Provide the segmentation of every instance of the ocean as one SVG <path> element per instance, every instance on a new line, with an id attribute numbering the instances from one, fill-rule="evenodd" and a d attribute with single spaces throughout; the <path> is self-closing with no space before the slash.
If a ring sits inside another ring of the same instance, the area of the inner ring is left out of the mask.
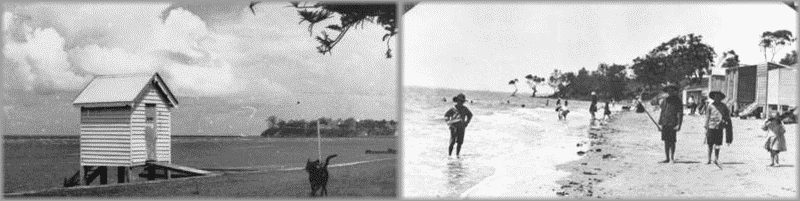
<path id="1" fill-rule="evenodd" d="M 172 163 L 201 169 L 222 170 L 238 170 L 271 171 L 283 169 L 298 169 L 303 167 L 308 159 L 314 160 L 318 157 L 317 138 L 272 138 L 250 137 L 172 137 Z M 69 177 L 79 169 L 79 152 L 80 148 L 78 136 L 3 136 L 3 193 L 12 193 L 38 191 L 62 187 L 63 178 Z M 365 154 L 365 150 L 378 150 L 397 149 L 397 138 L 322 138 L 322 156 L 333 154 L 340 155 L 330 161 L 332 165 L 369 161 L 395 157 L 398 155 L 384 154 Z M 116 183 L 116 171 L 109 171 L 109 184 Z M 134 177 L 134 182 L 146 181 L 144 178 Z M 142 172 L 142 167 L 134 169 L 135 174 Z M 96 180 L 93 185 L 99 185 Z"/>
<path id="2" fill-rule="evenodd" d="M 569 175 L 565 172 L 556 170 L 556 165 L 579 159 L 577 152 L 589 147 L 576 145 L 588 142 L 587 132 L 590 124 L 589 103 L 584 101 L 569 101 L 570 111 L 567 121 L 558 120 L 555 110 L 555 99 L 539 98 L 532 98 L 527 94 L 519 94 L 515 97 L 510 97 L 510 93 L 479 91 L 465 91 L 450 89 L 436 89 L 417 87 L 405 87 L 402 146 L 403 152 L 403 172 L 402 197 L 410 198 L 556 198 L 556 191 L 560 187 L 554 182 Z M 460 158 L 448 157 L 449 130 L 444 121 L 444 113 L 455 104 L 451 100 L 457 93 L 464 93 L 468 100 L 465 104 L 474 114 L 473 120 L 467 128 Z"/>

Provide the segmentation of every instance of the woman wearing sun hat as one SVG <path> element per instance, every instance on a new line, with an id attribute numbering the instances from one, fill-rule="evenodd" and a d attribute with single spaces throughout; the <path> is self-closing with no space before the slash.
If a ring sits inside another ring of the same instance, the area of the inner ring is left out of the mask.
<path id="1" fill-rule="evenodd" d="M 450 109 L 445 113 L 445 118 L 449 127 L 451 136 L 448 151 L 448 156 L 452 155 L 453 146 L 457 143 L 456 153 L 457 157 L 459 156 L 465 133 L 465 129 L 471 121 L 473 115 L 467 107 L 463 105 L 466 100 L 465 94 L 459 94 L 452 99 L 456 104 Z"/>
<path id="2" fill-rule="evenodd" d="M 706 110 L 706 121 L 704 127 L 706 130 L 706 143 L 708 146 L 708 160 L 707 164 L 711 164 L 712 148 L 715 155 L 713 162 L 718 165 L 719 153 L 723 139 L 723 129 L 725 132 L 725 140 L 727 145 L 730 146 L 733 137 L 731 120 L 730 116 L 730 112 L 726 105 L 722 101 L 725 97 L 724 93 L 717 91 L 713 91 L 709 93 L 709 98 L 713 101 Z"/>

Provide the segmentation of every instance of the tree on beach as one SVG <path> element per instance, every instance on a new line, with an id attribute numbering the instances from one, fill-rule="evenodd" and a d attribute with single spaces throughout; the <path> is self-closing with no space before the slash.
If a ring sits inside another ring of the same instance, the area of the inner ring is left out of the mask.
<path id="1" fill-rule="evenodd" d="M 596 81 L 598 82 L 596 86 L 599 86 L 598 93 L 602 94 L 605 98 L 621 99 L 625 96 L 625 89 L 627 89 L 627 75 L 626 71 L 627 67 L 623 65 L 614 64 L 610 65 L 601 63 L 598 67 L 597 71 L 598 77 Z"/>
<path id="2" fill-rule="evenodd" d="M 766 31 L 762 33 L 761 40 L 759 44 L 762 52 L 763 52 L 765 61 L 769 62 L 773 61 L 775 56 L 779 51 L 785 47 L 789 46 L 797 39 L 793 37 L 792 31 L 784 30 L 779 30 L 774 32 Z M 772 57 L 767 58 L 769 52 Z"/>
<path id="3" fill-rule="evenodd" d="M 386 42 L 386 58 L 392 58 L 392 50 L 390 44 L 390 40 L 398 33 L 397 18 L 397 4 L 393 3 L 356 3 L 322 2 L 313 3 L 304 2 L 291 2 L 289 6 L 296 9 L 301 18 L 300 23 L 309 22 L 308 30 L 310 35 L 313 35 L 313 29 L 316 24 L 331 18 L 338 18 L 339 23 L 326 26 L 315 38 L 318 42 L 317 51 L 323 55 L 330 54 L 333 49 L 344 37 L 346 33 L 357 27 L 362 27 L 367 23 L 372 23 L 383 27 L 387 32 L 380 38 Z M 404 14 L 416 5 L 415 1 L 404 4 L 403 9 Z M 255 16 L 257 8 L 256 6 L 260 1 L 250 3 L 249 8 Z"/>
<path id="4" fill-rule="evenodd" d="M 644 84 L 649 87 L 656 86 L 667 83 L 673 83 L 683 85 L 689 82 L 699 82 L 699 79 L 709 72 L 716 53 L 712 47 L 702 42 L 702 36 L 690 33 L 686 35 L 676 37 L 658 46 L 642 57 L 635 58 L 631 67 L 635 75 L 635 80 Z"/>
<path id="5" fill-rule="evenodd" d="M 529 74 L 525 76 L 526 80 L 526 83 L 530 86 L 532 90 L 532 94 L 531 97 L 536 97 L 536 91 L 537 93 L 536 85 L 538 85 L 540 83 L 545 81 L 546 79 L 542 77 L 535 76 L 531 74 Z"/>
<path id="6" fill-rule="evenodd" d="M 518 81 L 519 80 L 515 78 L 515 79 L 509 81 L 508 85 L 513 85 L 514 87 L 514 92 L 510 95 L 513 97 L 514 95 L 515 97 L 518 90 L 517 85 L 516 85 Z"/>
<path id="7" fill-rule="evenodd" d="M 721 66 L 721 67 L 726 68 L 739 66 L 740 62 L 739 57 L 734 51 L 735 50 L 730 50 L 728 51 L 723 53 L 723 58 L 726 58 Z"/>
<path id="8" fill-rule="evenodd" d="M 571 80 L 566 80 L 561 71 L 555 68 L 548 80 L 548 85 L 555 89 L 559 89 L 560 87 L 565 86 L 570 84 Z"/>
<path id="9" fill-rule="evenodd" d="M 779 63 L 785 65 L 789 66 L 793 65 L 797 63 L 797 54 L 796 50 L 792 50 L 791 52 L 786 54 L 786 56 L 779 61 Z"/>

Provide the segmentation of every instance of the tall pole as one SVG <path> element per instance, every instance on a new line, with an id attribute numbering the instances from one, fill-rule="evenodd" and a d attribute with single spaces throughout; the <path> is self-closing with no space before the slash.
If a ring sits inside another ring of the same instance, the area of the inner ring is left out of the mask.
<path id="1" fill-rule="evenodd" d="M 321 163 L 321 142 L 320 125 L 320 121 L 318 118 L 317 122 L 317 126 L 318 142 L 318 157 Z"/>

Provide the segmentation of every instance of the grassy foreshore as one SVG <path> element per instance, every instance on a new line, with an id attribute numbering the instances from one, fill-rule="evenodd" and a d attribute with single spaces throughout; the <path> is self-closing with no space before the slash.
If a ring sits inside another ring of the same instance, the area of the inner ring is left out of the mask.
<path id="1" fill-rule="evenodd" d="M 619 114 L 603 128 L 590 130 L 589 134 L 592 139 L 591 151 L 579 160 L 559 165 L 559 169 L 571 172 L 569 177 L 558 182 L 563 186 L 555 193 L 570 198 L 601 198 L 606 199 L 629 198 L 796 198 L 797 193 L 795 175 L 796 143 L 796 124 L 788 125 L 786 134 L 788 151 L 780 154 L 781 163 L 780 167 L 768 167 L 770 154 L 762 148 L 767 134 L 760 129 L 764 120 L 733 120 L 734 130 L 733 143 L 729 146 L 723 145 L 720 153 L 719 166 L 706 164 L 707 158 L 707 146 L 703 144 L 704 134 L 701 116 L 686 116 L 682 130 L 678 133 L 675 157 L 677 162 L 673 164 L 663 164 L 657 162 L 664 160 L 664 147 L 657 129 L 644 113 L 624 112 Z"/>
<path id="2" fill-rule="evenodd" d="M 4 198 L 60 197 L 69 197 L 80 196 L 84 197 L 147 198 L 170 197 L 176 198 L 209 197 L 241 197 L 298 198 L 307 198 L 309 192 L 308 175 L 303 169 L 295 169 L 291 170 L 248 173 L 231 173 L 214 176 L 194 178 L 189 178 L 152 182 L 90 187 L 86 188 L 73 188 L 59 189 L 19 195 L 4 195 Z M 329 168 L 331 176 L 328 186 L 329 197 L 396 197 L 396 160 L 390 159 L 344 166 L 334 166 Z"/>

